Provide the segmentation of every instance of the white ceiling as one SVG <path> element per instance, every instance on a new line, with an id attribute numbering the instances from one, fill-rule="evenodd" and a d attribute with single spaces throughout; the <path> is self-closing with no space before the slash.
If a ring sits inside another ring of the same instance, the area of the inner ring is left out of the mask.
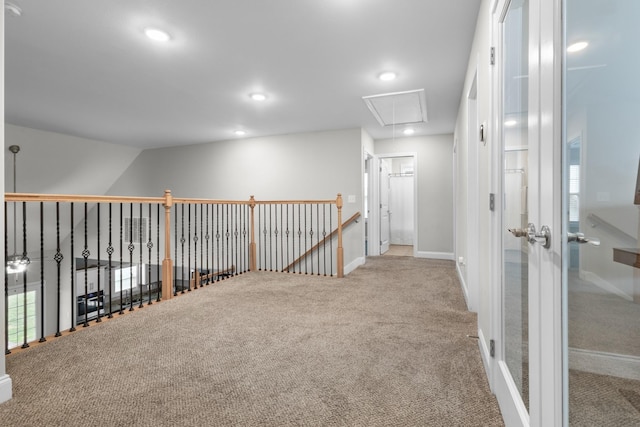
<path id="1" fill-rule="evenodd" d="M 22 17 L 5 16 L 5 110 L 7 123 L 143 148 L 171 146 L 233 139 L 235 129 L 244 129 L 249 137 L 362 127 L 375 139 L 392 137 L 393 127 L 380 127 L 362 100 L 363 96 L 425 88 L 429 123 L 416 125 L 416 135 L 453 133 L 480 0 L 59 0 L 53 1 L 11 0 L 22 9 Z M 150 25 L 169 31 L 173 40 L 163 45 L 145 38 L 142 30 Z M 391 82 L 379 81 L 376 75 L 387 70 L 398 72 L 398 78 Z M 260 104 L 249 99 L 249 92 L 265 92 L 269 98 Z"/>

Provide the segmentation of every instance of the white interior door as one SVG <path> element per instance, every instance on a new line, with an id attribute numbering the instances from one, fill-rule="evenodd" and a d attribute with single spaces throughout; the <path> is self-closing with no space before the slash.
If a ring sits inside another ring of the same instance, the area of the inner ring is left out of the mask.
<path id="1" fill-rule="evenodd" d="M 414 194 L 413 181 L 413 175 L 392 175 L 390 178 L 390 195 L 389 199 L 390 221 L 390 243 L 396 245 L 413 245 L 414 223 L 414 209 L 413 198 Z"/>
<path id="2" fill-rule="evenodd" d="M 563 70 L 563 165 L 564 193 L 563 226 L 570 238 L 563 240 L 563 266 L 565 357 L 564 369 L 566 405 L 565 422 L 569 425 L 640 425 L 640 226 L 640 81 L 640 58 L 637 53 L 640 42 L 640 3 L 636 0 L 564 0 L 565 35 Z"/>
<path id="3" fill-rule="evenodd" d="M 390 175 L 391 171 L 387 159 L 382 158 L 380 161 L 380 211 L 380 256 L 389 250 L 390 240 L 390 212 L 389 208 L 390 190 Z"/>

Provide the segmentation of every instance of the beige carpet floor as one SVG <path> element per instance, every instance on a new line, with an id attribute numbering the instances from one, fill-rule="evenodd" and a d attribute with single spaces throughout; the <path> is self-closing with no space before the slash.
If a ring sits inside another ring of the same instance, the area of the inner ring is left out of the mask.
<path id="1" fill-rule="evenodd" d="M 398 257 L 373 257 L 345 279 L 262 272 L 241 275 L 164 302 L 139 309 L 120 318 L 84 329 L 7 357 L 7 370 L 14 383 L 14 398 L 0 406 L 0 424 L 4 426 L 450 426 L 503 426 L 496 400 L 489 391 L 476 340 L 467 336 L 476 334 L 476 315 L 467 311 L 452 262 Z"/>

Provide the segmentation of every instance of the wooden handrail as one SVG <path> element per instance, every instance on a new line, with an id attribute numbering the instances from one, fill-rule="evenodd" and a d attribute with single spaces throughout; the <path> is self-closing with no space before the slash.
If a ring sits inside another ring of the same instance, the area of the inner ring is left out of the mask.
<path id="1" fill-rule="evenodd" d="M 334 229 L 329 235 L 325 236 L 324 238 L 298 258 L 286 267 L 284 270 L 288 271 L 294 266 L 306 257 L 316 250 L 323 244 L 327 241 L 333 238 L 338 232 L 338 228 Z M 343 229 L 348 226 L 355 221 L 361 216 L 361 212 L 357 212 L 341 225 Z"/>

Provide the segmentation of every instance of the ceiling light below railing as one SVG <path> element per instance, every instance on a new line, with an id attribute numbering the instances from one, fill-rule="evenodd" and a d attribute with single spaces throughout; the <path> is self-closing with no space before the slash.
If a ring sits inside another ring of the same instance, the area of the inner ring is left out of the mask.
<path id="1" fill-rule="evenodd" d="M 170 40 L 171 39 L 170 35 L 166 32 L 155 28 L 146 28 L 144 31 L 145 34 L 149 39 L 160 42 L 166 42 Z"/>
<path id="2" fill-rule="evenodd" d="M 6 270 L 8 274 L 12 274 L 21 273 L 25 272 L 30 262 L 29 258 L 22 256 L 18 255 L 14 255 L 7 258 Z"/>

